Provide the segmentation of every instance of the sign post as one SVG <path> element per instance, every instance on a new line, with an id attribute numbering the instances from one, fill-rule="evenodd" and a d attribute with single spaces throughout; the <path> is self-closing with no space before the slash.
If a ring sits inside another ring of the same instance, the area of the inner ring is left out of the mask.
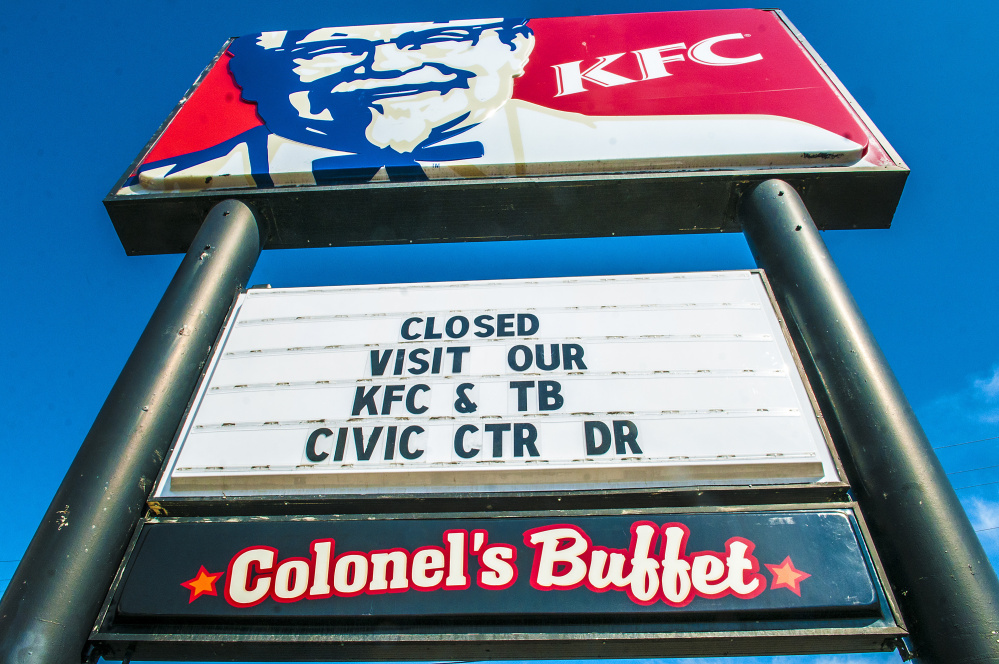
<path id="1" fill-rule="evenodd" d="M 828 412 L 839 430 L 848 473 L 908 622 L 918 661 L 959 664 L 999 659 L 999 581 L 944 471 L 889 366 L 840 275 L 802 201 L 793 188 L 779 180 L 770 180 L 757 187 L 741 204 L 739 217 L 756 262 L 766 271 L 798 347 L 805 350 L 804 362 L 814 385 L 822 385 Z"/>
<path id="2" fill-rule="evenodd" d="M 239 201 L 226 201 L 214 206 L 207 217 L 122 371 L 64 479 L 0 601 L 0 661 L 78 664 L 98 611 L 136 525 L 145 510 L 145 501 L 234 296 L 247 282 L 260 252 L 261 236 L 255 213 Z"/>

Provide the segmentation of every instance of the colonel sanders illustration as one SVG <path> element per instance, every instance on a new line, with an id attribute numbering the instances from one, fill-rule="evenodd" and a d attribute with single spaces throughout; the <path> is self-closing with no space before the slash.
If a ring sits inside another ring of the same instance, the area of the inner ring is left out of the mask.
<path id="1" fill-rule="evenodd" d="M 229 68 L 244 100 L 254 103 L 265 124 L 209 149 L 142 166 L 142 173 L 178 180 L 253 174 L 256 186 L 287 184 L 290 174 L 310 170 L 316 184 L 354 179 L 371 180 L 381 169 L 390 180 L 427 179 L 418 162 L 440 162 L 482 157 L 484 148 L 478 141 L 441 143 L 459 135 L 487 118 L 511 98 L 514 78 L 522 75 L 535 40 L 524 19 L 490 19 L 330 28 L 295 32 L 263 32 L 255 39 L 242 37 L 231 44 Z M 312 164 L 303 170 L 302 161 Z"/>

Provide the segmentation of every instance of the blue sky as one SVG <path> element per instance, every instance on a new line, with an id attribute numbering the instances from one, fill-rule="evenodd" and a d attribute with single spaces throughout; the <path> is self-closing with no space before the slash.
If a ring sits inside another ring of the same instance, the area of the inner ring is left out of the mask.
<path id="1" fill-rule="evenodd" d="M 4 588 L 70 462 L 179 261 L 181 256 L 126 257 L 100 201 L 228 36 L 269 29 L 502 15 L 532 17 L 747 6 L 733 2 L 571 1 L 454 2 L 427 0 L 419 5 L 392 1 L 374 3 L 166 2 L 143 6 L 132 3 L 13 3 L 0 14 L 0 155 L 8 239 L 0 248 L 3 289 L 2 368 L 0 375 L 0 588 Z M 811 2 L 790 0 L 780 5 L 865 109 L 912 170 L 891 230 L 827 232 L 824 238 L 933 443 L 994 563 L 999 563 L 999 486 L 993 466 L 999 464 L 999 361 L 996 254 L 999 236 L 992 199 L 992 156 L 998 147 L 995 118 L 994 28 L 999 10 L 994 3 L 970 2 L 949 10 L 930 2 Z M 250 282 L 284 286 L 682 271 L 755 267 L 741 235 L 555 241 L 265 252 Z M 766 659 L 775 662 L 898 662 L 890 655 Z"/>

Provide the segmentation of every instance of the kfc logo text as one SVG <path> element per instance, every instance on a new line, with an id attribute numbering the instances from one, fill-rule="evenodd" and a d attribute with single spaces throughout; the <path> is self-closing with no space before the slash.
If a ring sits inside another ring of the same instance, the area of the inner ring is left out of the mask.
<path id="1" fill-rule="evenodd" d="M 635 57 L 642 77 L 633 79 L 605 70 L 608 66 L 625 56 L 624 52 L 599 57 L 597 62 L 584 70 L 582 66 L 582 60 L 555 65 L 557 97 L 586 92 L 585 81 L 604 87 L 610 87 L 665 77 L 673 75 L 665 68 L 668 63 L 690 60 L 699 64 L 711 66 L 734 66 L 762 60 L 763 56 L 757 53 L 741 57 L 729 57 L 718 54 L 712 49 L 718 42 L 741 39 L 747 35 L 732 33 L 701 40 L 689 48 L 683 42 L 636 50 L 631 52 Z"/>

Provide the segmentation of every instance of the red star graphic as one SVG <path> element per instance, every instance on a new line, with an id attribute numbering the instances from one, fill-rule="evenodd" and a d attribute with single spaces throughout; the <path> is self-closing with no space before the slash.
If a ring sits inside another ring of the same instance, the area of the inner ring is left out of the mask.
<path id="1" fill-rule="evenodd" d="M 811 575 L 795 568 L 790 556 L 787 556 L 781 564 L 777 565 L 767 564 L 765 565 L 773 576 L 771 585 L 771 589 L 786 588 L 790 590 L 800 597 L 801 593 L 799 583 L 803 580 L 810 577 Z"/>
<path id="2" fill-rule="evenodd" d="M 193 578 L 180 584 L 191 591 L 189 603 L 193 603 L 197 598 L 203 595 L 217 596 L 217 591 L 215 585 L 218 580 L 225 573 L 209 573 L 202 564 L 197 575 Z"/>

